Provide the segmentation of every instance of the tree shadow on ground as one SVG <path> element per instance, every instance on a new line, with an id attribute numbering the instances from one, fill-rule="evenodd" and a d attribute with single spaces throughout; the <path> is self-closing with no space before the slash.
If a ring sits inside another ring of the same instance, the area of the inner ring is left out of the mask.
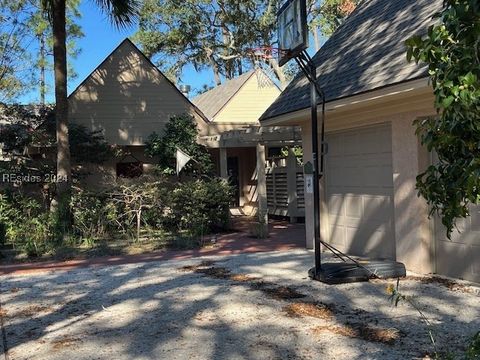
<path id="1" fill-rule="evenodd" d="M 292 286 L 307 296 L 306 300 L 335 305 L 336 310 L 332 319 L 328 321 L 310 318 L 293 318 L 286 315 L 282 309 L 296 299 L 286 300 L 273 299 L 249 283 L 178 270 L 182 265 L 197 264 L 202 260 L 176 261 L 103 267 L 23 277 L 8 276 L 2 279 L 1 292 L 2 307 L 7 312 L 5 324 L 9 349 L 13 358 L 62 359 L 74 353 L 77 359 L 183 358 L 240 359 L 274 358 L 283 359 L 347 356 L 352 359 L 412 357 L 429 350 L 424 328 L 411 309 L 393 310 L 386 300 L 383 283 L 371 283 L 330 286 L 306 280 L 306 272 L 312 261 L 311 253 L 301 250 L 289 252 L 265 253 L 216 258 L 216 265 L 230 269 L 235 273 L 249 274 L 273 285 Z M 474 306 L 475 295 L 458 293 L 432 284 L 418 286 L 420 282 L 404 281 L 405 290 L 419 294 L 419 301 L 426 309 L 426 315 L 436 319 L 439 325 L 448 324 L 442 334 L 442 341 L 453 341 L 454 348 L 480 327 L 478 305 Z M 361 339 L 332 334 L 328 331 L 315 334 L 311 331 L 318 325 L 327 326 L 351 324 L 359 321 L 384 328 L 394 327 L 406 335 L 392 345 L 367 342 Z M 458 309 L 463 309 L 465 316 L 458 314 Z"/>

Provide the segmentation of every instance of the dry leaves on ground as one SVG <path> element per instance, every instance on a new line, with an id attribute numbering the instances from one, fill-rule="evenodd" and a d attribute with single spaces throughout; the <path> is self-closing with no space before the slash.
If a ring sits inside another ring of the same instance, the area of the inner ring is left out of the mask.
<path id="1" fill-rule="evenodd" d="M 70 336 L 65 336 L 60 339 L 53 340 L 51 343 L 54 350 L 60 350 L 67 347 L 70 347 L 81 341 L 81 339 Z"/>
<path id="2" fill-rule="evenodd" d="M 307 316 L 322 319 L 329 319 L 333 317 L 332 306 L 321 303 L 307 302 L 295 302 L 286 306 L 283 310 L 290 316 L 294 317 L 298 317 Z"/>
<path id="3" fill-rule="evenodd" d="M 17 313 L 16 312 L 16 316 L 25 317 L 29 317 L 39 314 L 37 313 L 52 312 L 52 308 L 46 306 L 36 305 L 32 305 L 22 309 Z"/>
<path id="4" fill-rule="evenodd" d="M 326 325 L 318 326 L 312 329 L 313 333 L 318 334 L 325 332 L 329 332 L 348 337 L 361 339 L 372 342 L 378 342 L 387 344 L 391 344 L 401 337 L 401 334 L 399 330 L 392 328 L 387 329 L 383 328 L 372 327 L 368 325 L 357 323 L 347 323 L 344 325 Z"/>

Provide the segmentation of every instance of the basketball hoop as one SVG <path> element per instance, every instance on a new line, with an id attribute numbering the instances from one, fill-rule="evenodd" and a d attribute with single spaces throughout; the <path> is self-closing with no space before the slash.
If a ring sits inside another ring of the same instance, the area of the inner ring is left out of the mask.
<path id="1" fill-rule="evenodd" d="M 272 80 L 275 79 L 276 75 L 271 63 L 271 59 L 278 59 L 279 55 L 284 52 L 283 50 L 275 47 L 269 46 L 260 46 L 258 47 L 246 49 L 248 50 L 246 52 L 248 59 L 249 57 L 255 69 L 259 69 L 263 71 L 257 71 L 256 74 L 259 87 L 268 87 L 272 86 Z"/>

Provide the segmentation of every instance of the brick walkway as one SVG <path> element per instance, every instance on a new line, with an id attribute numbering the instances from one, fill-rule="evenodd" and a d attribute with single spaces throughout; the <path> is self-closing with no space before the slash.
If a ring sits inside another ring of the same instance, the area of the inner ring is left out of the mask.
<path id="1" fill-rule="evenodd" d="M 141 263 L 177 259 L 186 259 L 204 256 L 227 255 L 233 255 L 237 254 L 276 251 L 286 251 L 297 248 L 303 248 L 305 245 L 305 237 L 304 224 L 291 224 L 281 221 L 272 221 L 269 226 L 270 228 L 268 239 L 257 239 L 248 235 L 248 220 L 240 218 L 235 220 L 234 226 L 236 232 L 226 234 L 218 235 L 214 246 L 192 250 L 176 250 L 158 251 L 144 254 L 103 257 L 65 261 L 52 261 L 16 264 L 8 265 L 0 265 L 0 275 L 13 274 L 23 274 L 62 270 L 69 270 L 84 267 L 114 265 L 134 263 Z"/>

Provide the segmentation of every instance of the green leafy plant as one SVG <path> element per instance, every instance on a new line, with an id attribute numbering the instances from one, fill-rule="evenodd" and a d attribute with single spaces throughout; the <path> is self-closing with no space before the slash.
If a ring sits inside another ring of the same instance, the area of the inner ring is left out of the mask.
<path id="1" fill-rule="evenodd" d="M 125 224 L 127 229 L 135 229 L 135 237 L 138 242 L 142 226 L 144 222 L 142 217 L 147 210 L 160 205 L 161 200 L 159 194 L 159 189 L 161 182 L 146 178 L 133 180 L 127 179 L 120 179 L 115 189 L 110 192 L 110 196 L 117 209 L 116 216 L 116 220 L 118 224 Z"/>
<path id="2" fill-rule="evenodd" d="M 480 198 L 480 51 L 480 3 L 475 0 L 446 0 L 442 11 L 435 15 L 436 24 L 430 27 L 426 36 L 415 36 L 407 40 L 407 60 L 428 65 L 428 69 L 433 88 L 438 116 L 418 120 L 414 123 L 421 138 L 422 143 L 428 150 L 436 153 L 438 160 L 417 177 L 417 187 L 420 195 L 426 199 L 432 214 L 436 213 L 440 216 L 450 238 L 457 219 L 469 216 L 469 205 L 478 203 Z"/>
<path id="3" fill-rule="evenodd" d="M 395 286 L 394 284 L 388 284 L 386 291 L 389 296 L 389 300 L 396 308 L 401 302 L 405 302 L 417 311 L 421 320 L 426 326 L 429 339 L 432 345 L 434 359 L 439 360 L 450 360 L 457 359 L 453 353 L 445 353 L 439 352 L 436 339 L 436 334 L 437 330 L 430 320 L 428 318 L 420 307 L 415 301 L 414 297 L 406 295 L 400 292 L 399 287 L 399 278 Z M 464 358 L 466 360 L 475 360 L 480 359 L 480 331 L 471 340 L 466 350 Z"/>
<path id="4" fill-rule="evenodd" d="M 472 339 L 467 349 L 466 356 L 466 360 L 476 360 L 480 359 L 480 330 Z"/>
<path id="5" fill-rule="evenodd" d="M 106 193 L 94 193 L 76 188 L 72 196 L 73 231 L 86 245 L 93 246 L 97 240 L 104 238 L 115 230 L 115 220 L 118 216 L 116 208 Z"/>
<path id="6" fill-rule="evenodd" d="M 212 179 L 199 179 L 187 181 L 176 186 L 171 193 L 168 203 L 170 210 L 167 216 L 166 223 L 167 227 L 174 227 L 177 231 L 184 230 L 188 231 L 193 237 L 200 237 L 218 228 L 224 228 L 228 225 L 229 217 L 229 205 L 231 198 L 231 188 L 224 180 L 217 178 Z"/>
<path id="7" fill-rule="evenodd" d="M 158 160 L 158 167 L 162 174 L 175 174 L 175 156 L 177 148 L 187 153 L 193 159 L 186 166 L 184 171 L 191 174 L 207 174 L 212 171 L 213 165 L 209 154 L 206 147 L 197 143 L 198 129 L 194 118 L 191 115 L 173 116 L 166 125 L 163 134 L 153 133 L 148 137 L 146 144 L 146 154 Z"/>
<path id="8" fill-rule="evenodd" d="M 54 218 L 49 212 L 45 210 L 37 200 L 18 195 L 0 194 L 0 221 L 5 230 L 5 240 L 10 243 L 16 248 L 20 249 L 30 256 L 39 256 L 48 251 L 53 247 L 55 240 L 54 230 L 55 232 Z"/>
<path id="9" fill-rule="evenodd" d="M 432 323 L 427 317 L 422 310 L 415 302 L 413 297 L 402 294 L 399 290 L 399 280 L 398 278 L 396 286 L 390 283 L 387 287 L 387 292 L 389 295 L 389 300 L 396 308 L 402 300 L 407 303 L 415 309 L 418 313 L 423 323 L 427 326 L 427 330 L 429 338 L 431 342 L 435 356 L 435 359 L 439 359 L 435 337 L 435 329 Z"/>

